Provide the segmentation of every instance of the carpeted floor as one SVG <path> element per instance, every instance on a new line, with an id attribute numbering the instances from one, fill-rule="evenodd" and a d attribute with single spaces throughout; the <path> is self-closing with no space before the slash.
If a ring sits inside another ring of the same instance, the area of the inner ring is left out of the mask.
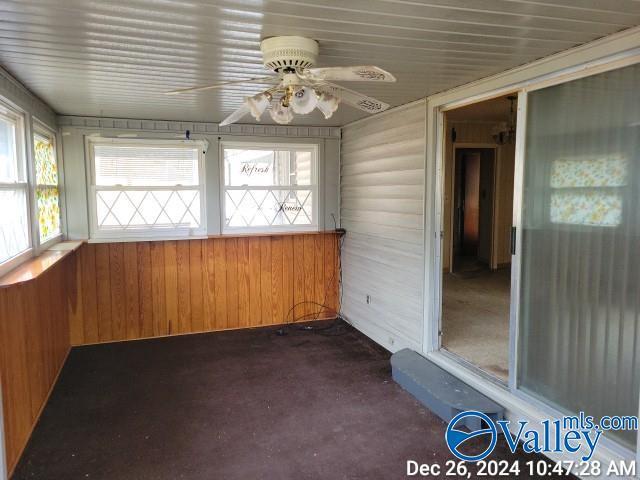
<path id="1" fill-rule="evenodd" d="M 57 480 L 88 479 L 174 480 L 179 479 L 405 479 L 406 460 L 442 464 L 452 457 L 444 442 L 445 424 L 390 379 L 389 354 L 349 326 L 342 325 L 339 337 L 293 330 L 284 337 L 274 335 L 273 329 L 244 330 L 74 348 L 13 478 Z M 538 457 L 511 454 L 501 440 L 490 459 L 530 459 Z"/>
<path id="2" fill-rule="evenodd" d="M 458 273 L 446 273 L 443 279 L 443 300 L 442 343 L 443 347 L 500 379 L 506 382 L 508 378 L 510 285 L 510 267 L 492 271 L 483 266 L 479 269 L 464 270 Z"/>

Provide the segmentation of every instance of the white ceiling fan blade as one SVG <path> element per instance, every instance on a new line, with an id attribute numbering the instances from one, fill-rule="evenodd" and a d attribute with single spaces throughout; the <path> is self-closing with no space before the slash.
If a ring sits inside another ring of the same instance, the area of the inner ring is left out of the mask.
<path id="1" fill-rule="evenodd" d="M 363 81 L 386 82 L 395 82 L 396 80 L 392 74 L 378 67 L 369 65 L 369 66 L 332 67 L 322 68 L 312 68 L 305 71 L 313 80 L 343 81 Z"/>
<path id="2" fill-rule="evenodd" d="M 371 114 L 377 113 L 388 109 L 390 105 L 376 99 L 341 86 L 326 82 L 322 82 L 315 89 L 326 92 L 341 99 L 341 101 L 347 104 Z"/>
<path id="3" fill-rule="evenodd" d="M 264 77 L 259 77 L 235 81 L 226 82 L 208 85 L 192 87 L 165 92 L 165 95 L 174 95 L 178 94 L 202 91 L 224 87 L 230 85 L 249 83 L 279 83 L 279 78 L 275 76 L 266 76 Z"/>
<path id="4" fill-rule="evenodd" d="M 250 113 L 250 108 L 245 101 L 240 108 L 235 111 L 223 120 L 219 125 L 221 127 L 234 123 L 240 120 L 241 118 Z"/>

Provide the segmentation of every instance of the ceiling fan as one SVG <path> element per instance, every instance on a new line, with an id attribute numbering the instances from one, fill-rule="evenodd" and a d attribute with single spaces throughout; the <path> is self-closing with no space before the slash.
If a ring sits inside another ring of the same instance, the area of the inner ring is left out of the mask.
<path id="1" fill-rule="evenodd" d="M 277 74 L 267 76 L 175 90 L 165 93 L 171 95 L 215 89 L 236 84 L 263 84 L 272 85 L 264 91 L 253 96 L 246 97 L 241 107 L 222 121 L 219 126 L 229 125 L 236 122 L 249 113 L 258 121 L 267 109 L 274 122 L 281 124 L 289 124 L 293 119 L 295 114 L 302 115 L 310 113 L 316 108 L 321 111 L 326 119 L 330 118 L 341 102 L 371 114 L 380 112 L 390 108 L 387 103 L 330 82 L 340 81 L 395 82 L 395 76 L 377 66 L 361 66 L 313 68 L 318 56 L 319 46 L 315 40 L 296 36 L 281 36 L 264 39 L 261 43 L 264 66 Z"/>

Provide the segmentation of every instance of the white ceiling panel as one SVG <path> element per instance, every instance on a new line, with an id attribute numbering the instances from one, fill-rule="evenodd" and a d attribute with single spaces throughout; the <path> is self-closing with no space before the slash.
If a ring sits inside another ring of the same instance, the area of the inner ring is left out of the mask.
<path id="1" fill-rule="evenodd" d="M 319 67 L 375 64 L 393 73 L 399 81 L 395 84 L 350 83 L 350 87 L 395 106 L 496 73 L 636 25 L 640 24 L 640 2 L 631 0 L 326 0 L 0 0 L 0 63 L 60 114 L 218 122 L 239 106 L 245 96 L 261 91 L 265 86 L 257 84 L 236 85 L 218 90 L 175 96 L 162 95 L 164 91 L 196 85 L 242 79 L 264 75 L 259 46 L 261 38 L 277 35 L 303 35 L 320 41 Z M 329 122 L 317 115 L 297 116 L 295 124 L 342 125 L 366 115 L 343 104 Z"/>

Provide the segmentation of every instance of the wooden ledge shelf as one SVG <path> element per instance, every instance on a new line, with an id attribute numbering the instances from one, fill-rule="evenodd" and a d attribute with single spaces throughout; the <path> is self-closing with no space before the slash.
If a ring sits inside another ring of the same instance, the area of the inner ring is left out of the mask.
<path id="1" fill-rule="evenodd" d="M 338 234 L 341 232 L 332 229 L 328 230 L 304 231 L 261 232 L 244 232 L 221 234 L 215 234 L 196 236 L 172 237 L 147 238 L 143 237 L 123 238 L 101 238 L 84 240 L 89 244 L 114 243 L 132 243 L 149 242 L 182 241 L 215 239 L 251 238 L 258 237 L 281 237 L 298 236 L 317 235 Z"/>
<path id="2" fill-rule="evenodd" d="M 258 232 L 232 233 L 212 235 L 208 235 L 206 238 L 220 239 L 230 238 L 265 237 L 291 236 L 302 235 L 323 235 L 337 233 L 336 230 L 312 230 L 308 231 L 293 231 L 271 232 Z"/>
<path id="3" fill-rule="evenodd" d="M 67 256 L 76 250 L 82 245 L 83 241 L 64 241 L 55 245 L 38 256 L 30 259 L 26 261 L 5 275 L 0 278 L 0 288 L 6 288 L 34 280 Z"/>

